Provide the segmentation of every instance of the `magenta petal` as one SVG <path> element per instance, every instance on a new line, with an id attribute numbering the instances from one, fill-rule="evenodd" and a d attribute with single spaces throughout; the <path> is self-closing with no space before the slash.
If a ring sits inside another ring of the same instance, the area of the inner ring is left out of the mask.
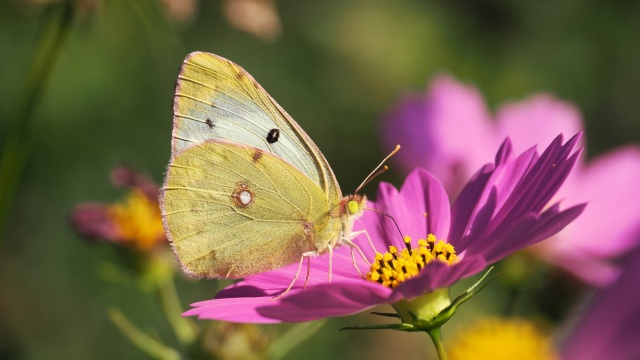
<path id="1" fill-rule="evenodd" d="M 471 241 L 476 241 L 481 229 L 485 229 L 498 209 L 502 207 L 531 165 L 538 157 L 534 149 L 530 149 L 515 159 L 511 159 L 511 144 L 509 139 L 507 138 L 496 155 L 495 165 L 485 165 L 465 187 L 454 204 L 452 210 L 454 221 L 450 238 L 450 242 L 455 245 L 459 252 L 463 251 L 470 245 Z"/>
<path id="2" fill-rule="evenodd" d="M 429 234 L 433 234 L 442 239 L 447 239 L 450 225 L 450 204 L 448 196 L 442 185 L 438 179 L 424 169 L 418 168 L 408 175 L 408 176 L 400 191 L 405 202 L 404 210 L 408 210 L 407 218 L 415 218 L 416 214 L 426 220 L 426 227 L 422 233 L 408 233 L 414 236 L 422 238 Z M 400 209 L 395 209 L 395 213 L 400 217 L 403 215 L 396 213 Z"/>
<path id="3" fill-rule="evenodd" d="M 450 206 L 448 197 L 441 183 L 433 175 L 422 169 L 416 169 L 408 176 L 399 193 L 392 185 L 381 182 L 375 204 L 377 209 L 394 217 L 403 235 L 408 235 L 415 239 L 420 238 L 425 238 L 427 234 L 431 233 L 442 239 L 447 238 L 450 222 Z M 402 245 L 402 239 L 392 221 L 378 214 L 374 216 L 367 214 L 364 215 L 376 220 L 379 225 L 372 228 L 366 228 L 370 235 L 374 235 L 392 239 L 389 244 Z"/>
<path id="4" fill-rule="evenodd" d="M 569 135 L 577 133 L 583 130 L 582 118 L 578 109 L 574 105 L 559 100 L 548 94 L 538 94 L 520 102 L 504 104 L 497 112 L 497 133 L 502 137 L 510 137 L 515 147 L 515 152 L 519 153 L 532 146 L 546 147 L 560 134 Z M 577 146 L 583 146 L 580 142 Z"/>
<path id="5" fill-rule="evenodd" d="M 535 162 L 528 170 L 521 180 L 513 190 L 507 200 L 496 215 L 493 221 L 500 222 L 508 222 L 518 218 L 531 211 L 537 212 L 543 209 L 562 184 L 575 164 L 578 155 L 580 150 L 569 158 L 576 141 L 581 137 L 575 136 L 562 146 L 562 136 L 558 136 L 539 158 Z"/>
<path id="6" fill-rule="evenodd" d="M 640 288 L 638 281 L 638 275 L 640 271 L 640 247 L 626 260 L 623 274 L 608 288 L 597 293 L 575 326 L 562 351 L 562 358 L 568 360 L 627 359 L 637 359 L 640 352 L 640 325 L 640 305 Z"/>
<path id="7" fill-rule="evenodd" d="M 157 201 L 159 194 L 159 187 L 151 180 L 142 174 L 127 166 L 120 166 L 115 168 L 111 172 L 111 179 L 114 185 L 119 187 L 136 188 L 143 192 L 148 198 L 154 201 Z"/>
<path id="8" fill-rule="evenodd" d="M 365 210 L 360 222 L 360 226 L 364 226 L 364 230 L 368 232 L 375 246 L 381 244 L 382 248 L 377 250 L 382 252 L 386 251 L 387 247 L 397 243 L 396 235 L 398 231 L 392 221 L 379 213 Z M 395 209 L 401 209 L 402 203 L 398 191 L 392 184 L 381 182 L 378 187 L 377 200 L 374 204 L 369 203 L 368 206 L 393 216 Z M 419 227 L 419 224 L 414 225 Z"/>
<path id="9" fill-rule="evenodd" d="M 359 231 L 366 230 L 367 233 L 377 251 L 385 252 L 390 245 L 397 244 L 398 240 L 394 238 L 392 239 L 387 235 L 386 231 L 391 229 L 389 226 L 391 221 L 379 213 L 369 210 L 370 211 L 365 210 L 362 217 L 356 220 L 353 231 Z M 374 251 L 368 243 L 368 241 L 364 235 L 362 235 L 352 240 L 358 245 L 365 255 L 367 259 L 374 259 L 376 251 Z M 367 201 L 367 208 L 378 210 L 378 205 L 372 201 Z"/>
<path id="10" fill-rule="evenodd" d="M 493 165 L 489 164 L 479 170 L 463 189 L 455 202 L 451 211 L 453 220 L 449 236 L 449 242 L 455 246 L 458 252 L 464 252 L 471 242 L 471 238 L 467 236 L 471 230 L 472 221 L 476 212 L 479 211 L 480 198 L 481 198 L 494 170 Z M 492 214 L 493 210 L 488 213 Z"/>
<path id="11" fill-rule="evenodd" d="M 562 229 L 581 214 L 586 205 L 581 204 L 560 212 L 556 205 L 540 215 L 533 213 L 526 216 L 515 225 L 503 233 L 496 233 L 491 236 L 491 242 L 486 242 L 482 252 L 489 263 L 497 261 L 518 250 L 536 243 L 549 237 L 554 235 Z"/>
<path id="12" fill-rule="evenodd" d="M 435 162 L 436 157 L 433 153 L 435 134 L 429 130 L 430 123 L 424 121 L 425 116 L 428 114 L 428 103 L 424 96 L 420 94 L 409 93 L 403 96 L 399 99 L 392 109 L 387 112 L 384 117 L 380 127 L 380 136 L 385 151 L 390 151 L 396 147 L 399 143 L 402 147 L 402 152 L 391 159 L 407 172 L 411 171 L 415 166 L 428 166 Z"/>
<path id="13" fill-rule="evenodd" d="M 549 248 L 549 245 L 555 245 L 554 240 L 544 243 L 544 246 L 540 249 L 535 248 L 535 251 L 544 251 L 544 258 L 553 263 L 557 266 L 564 269 L 573 274 L 580 279 L 586 284 L 591 284 L 599 287 L 603 287 L 612 283 L 620 274 L 620 270 L 617 265 L 610 262 L 605 259 L 600 259 L 589 254 L 584 253 L 578 249 L 574 248 Z"/>
<path id="14" fill-rule="evenodd" d="M 490 188 L 492 193 L 485 207 L 494 208 L 490 221 L 486 221 L 486 214 L 479 218 L 485 222 L 475 223 L 460 242 L 467 245 L 466 251 L 473 252 L 486 252 L 488 248 L 493 248 L 499 242 L 508 238 L 507 234 L 511 234 L 514 227 L 519 226 L 522 220 L 540 212 L 555 194 L 575 164 L 579 151 L 571 155 L 573 146 L 579 137 L 575 136 L 565 144 L 561 145 L 562 138 L 560 135 L 531 166 L 527 166 L 527 172 L 522 174 L 514 187 L 514 181 L 497 181 L 495 175 L 489 179 L 485 193 Z M 508 169 L 508 164 L 495 169 L 495 174 L 500 174 L 501 169 Z M 520 241 L 509 238 L 515 247 Z M 468 226 L 468 224 L 462 223 L 455 226 Z M 516 167 L 512 169 L 522 169 L 522 167 Z M 481 211 L 488 212 L 487 208 Z M 456 234 L 460 233 L 459 229 Z"/>
<path id="15" fill-rule="evenodd" d="M 640 177 L 640 147 L 634 146 L 629 146 L 596 158 L 585 170 L 580 176 L 571 183 L 572 187 L 566 191 L 568 197 L 573 201 L 584 201 L 590 203 L 583 215 L 574 222 L 568 229 L 566 241 L 585 252 L 598 257 L 609 257 L 616 256 L 639 243 L 638 235 L 640 231 Z M 562 242 L 566 239 L 556 239 Z"/>
<path id="16" fill-rule="evenodd" d="M 80 235 L 91 240 L 103 240 L 116 241 L 120 240 L 116 224 L 111 219 L 108 215 L 107 205 L 96 203 L 84 203 L 76 206 L 71 212 L 69 216 L 69 221 L 72 228 Z"/>
<path id="17" fill-rule="evenodd" d="M 295 263 L 283 268 L 262 273 L 248 277 L 242 281 L 232 285 L 220 291 L 215 298 L 220 298 L 262 296 L 267 296 L 274 297 L 279 295 L 290 285 L 294 278 L 298 269 L 299 264 Z M 309 278 L 306 278 L 306 264 L 304 263 L 298 278 L 292 289 L 295 290 L 302 290 L 306 279 L 308 287 L 326 283 L 329 278 L 329 262 L 328 253 L 322 256 L 314 257 L 310 258 Z M 353 266 L 350 250 L 346 245 L 334 250 L 332 264 L 332 276 L 334 281 L 339 281 L 362 280 Z M 360 267 L 364 269 L 363 262 L 359 262 Z"/>
<path id="18" fill-rule="evenodd" d="M 285 322 L 297 322 L 308 321 L 328 317 L 344 316 L 357 313 L 382 303 L 391 303 L 400 299 L 390 299 L 391 290 L 376 283 L 360 279 L 356 280 L 334 282 L 316 286 L 286 297 L 280 301 L 257 308 L 258 313 L 265 317 L 279 320 Z"/>
<path id="19" fill-rule="evenodd" d="M 328 258 L 324 256 L 312 258 L 310 272 L 306 290 L 304 287 L 306 270 L 304 269 L 291 291 L 281 299 L 274 301 L 273 299 L 284 292 L 294 278 L 299 264 L 293 264 L 284 268 L 267 272 L 249 277 L 218 292 L 216 299 L 193 304 L 194 308 L 186 312 L 185 316 L 199 316 L 200 318 L 215 319 L 233 322 L 271 323 L 284 321 L 293 322 L 306 321 L 323 317 L 317 314 L 332 314 L 327 316 L 339 316 L 375 305 L 365 301 L 366 293 L 379 294 L 385 299 L 392 292 L 376 283 L 366 281 L 360 278 L 353 266 L 348 247 L 341 247 L 334 252 L 333 265 L 333 282 L 328 284 Z M 327 302 L 317 307 L 300 307 L 297 311 L 293 310 L 298 304 L 296 299 L 323 296 L 332 289 L 338 289 L 346 283 L 354 298 L 345 302 L 339 295 L 325 297 Z"/>
<path id="20" fill-rule="evenodd" d="M 260 314 L 257 309 L 265 304 L 269 303 L 273 298 L 272 296 L 264 296 L 262 297 L 254 297 L 232 298 L 218 299 L 199 302 L 191 305 L 193 308 L 183 313 L 183 316 L 197 316 L 201 319 L 219 320 L 240 323 L 277 323 L 282 321 L 276 319 L 267 317 Z"/>
<path id="21" fill-rule="evenodd" d="M 435 261 L 430 263 L 415 277 L 405 281 L 396 288 L 405 298 L 410 299 L 435 290 L 453 285 L 457 280 L 476 274 L 484 269 L 487 265 L 487 261 L 482 256 L 468 256 L 458 263 L 452 266 L 441 262 Z"/>
<path id="22" fill-rule="evenodd" d="M 516 186 L 521 182 L 524 175 L 529 169 L 533 161 L 538 158 L 534 150 L 530 149 L 515 159 L 508 161 L 499 153 L 496 159 L 496 168 L 486 174 L 481 174 L 464 189 L 453 208 L 455 223 L 452 231 L 454 235 L 451 240 L 461 251 L 465 250 L 474 242 L 480 246 L 482 231 L 487 231 L 491 226 L 500 223 L 496 218 L 496 213 L 503 210 L 504 205 L 511 197 Z M 509 145 L 508 138 L 504 145 Z"/>
<path id="23" fill-rule="evenodd" d="M 475 88 L 458 82 L 450 76 L 441 75 L 434 78 L 425 95 L 412 94 L 404 97 L 398 103 L 384 118 L 381 124 L 381 139 L 389 150 L 399 143 L 404 148 L 393 160 L 399 162 L 407 173 L 416 167 L 425 167 L 440 179 L 448 190 L 455 194 L 459 191 L 468 175 L 492 156 L 495 149 L 494 128 L 481 95 Z"/>

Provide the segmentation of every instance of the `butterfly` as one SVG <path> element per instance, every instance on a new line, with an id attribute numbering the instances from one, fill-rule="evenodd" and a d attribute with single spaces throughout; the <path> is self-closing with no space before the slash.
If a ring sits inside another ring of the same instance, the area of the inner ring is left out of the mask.
<path id="1" fill-rule="evenodd" d="M 366 197 L 358 194 L 343 196 L 334 174 L 322 153 L 306 133 L 244 69 L 227 59 L 206 52 L 195 52 L 188 55 L 181 66 L 175 88 L 171 158 L 161 192 L 161 207 L 164 226 L 175 253 L 185 272 L 195 277 L 224 278 L 239 278 L 283 267 L 309 256 L 323 254 L 344 243 L 351 243 L 353 222 L 361 215 L 366 205 Z"/>

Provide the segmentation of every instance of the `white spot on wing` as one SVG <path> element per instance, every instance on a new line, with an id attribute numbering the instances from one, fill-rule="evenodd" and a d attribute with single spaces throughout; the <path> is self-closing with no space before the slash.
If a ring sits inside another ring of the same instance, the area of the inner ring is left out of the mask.
<path id="1" fill-rule="evenodd" d="M 240 202 L 245 205 L 248 205 L 252 200 L 252 194 L 248 191 L 244 190 L 246 191 L 242 191 L 239 195 Z"/>

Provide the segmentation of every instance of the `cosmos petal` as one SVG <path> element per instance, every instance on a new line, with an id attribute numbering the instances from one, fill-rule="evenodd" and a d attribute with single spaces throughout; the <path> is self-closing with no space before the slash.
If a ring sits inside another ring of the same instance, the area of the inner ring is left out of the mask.
<path id="1" fill-rule="evenodd" d="M 459 280 L 476 274 L 484 269 L 488 264 L 486 260 L 480 256 L 469 256 L 462 261 L 454 265 L 450 265 L 436 261 L 430 263 L 415 277 L 405 281 L 396 288 L 406 299 L 411 299 L 426 293 L 437 289 L 449 287 Z"/>
<path id="2" fill-rule="evenodd" d="M 258 313 L 267 318 L 274 318 L 284 322 L 295 322 L 308 321 L 328 317 L 344 316 L 360 312 L 379 304 L 393 302 L 400 299 L 390 299 L 391 290 L 376 283 L 360 280 L 341 281 L 319 285 L 286 297 L 280 301 L 257 308 Z"/>

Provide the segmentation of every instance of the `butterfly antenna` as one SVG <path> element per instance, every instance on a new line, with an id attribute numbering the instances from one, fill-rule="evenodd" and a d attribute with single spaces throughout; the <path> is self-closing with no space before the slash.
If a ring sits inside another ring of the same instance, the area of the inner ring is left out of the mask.
<path id="1" fill-rule="evenodd" d="M 401 238 L 404 243 L 404 237 L 394 217 L 386 213 L 376 209 L 370 208 L 366 208 L 363 210 L 368 210 L 376 212 L 387 217 L 391 219 L 395 225 Z M 410 244 L 408 244 L 405 242 L 406 243 L 410 251 Z"/>
<path id="2" fill-rule="evenodd" d="M 384 168 L 380 169 L 387 160 L 396 153 L 400 150 L 400 145 L 396 145 L 395 149 L 388 155 L 384 158 L 380 164 L 373 170 L 357 188 L 354 193 L 358 194 L 362 187 L 363 187 L 377 176 L 384 172 L 388 170 L 388 167 L 386 165 Z"/>
<path id="3" fill-rule="evenodd" d="M 383 167 L 376 172 L 369 175 L 361 185 L 356 189 L 355 193 L 358 193 L 361 189 L 361 188 L 365 186 L 369 183 L 375 178 L 381 174 L 387 171 L 388 171 L 389 167 L 386 165 L 383 166 Z"/>

